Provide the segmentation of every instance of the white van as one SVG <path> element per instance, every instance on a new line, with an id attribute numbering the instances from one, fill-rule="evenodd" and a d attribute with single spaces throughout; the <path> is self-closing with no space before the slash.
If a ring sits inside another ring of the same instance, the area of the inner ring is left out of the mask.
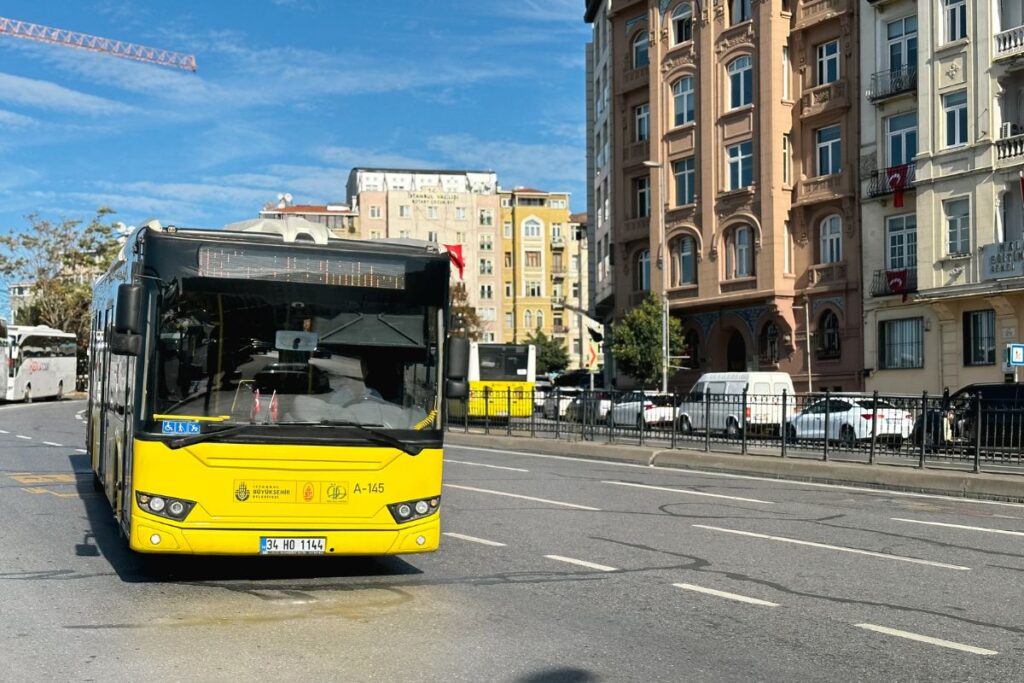
<path id="1" fill-rule="evenodd" d="M 742 425 L 746 423 L 748 432 L 779 433 L 782 420 L 782 395 L 785 390 L 791 413 L 794 402 L 794 387 L 790 374 L 782 372 L 725 372 L 721 373 L 706 373 L 701 377 L 680 404 L 678 410 L 677 427 L 683 434 L 708 429 L 713 432 L 723 432 L 732 437 L 738 436 Z M 744 420 L 743 389 L 747 391 L 746 415 Z"/>

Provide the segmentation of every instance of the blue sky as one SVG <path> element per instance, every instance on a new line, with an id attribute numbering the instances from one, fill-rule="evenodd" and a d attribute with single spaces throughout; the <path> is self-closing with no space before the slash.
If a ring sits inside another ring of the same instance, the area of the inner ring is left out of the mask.
<path id="1" fill-rule="evenodd" d="M 0 2 L 0 16 L 196 54 L 199 71 L 192 73 L 76 50 L 0 36 L 0 231 L 26 225 L 25 214 L 88 220 L 98 205 L 110 205 L 129 226 L 151 218 L 180 225 L 215 226 L 255 216 L 263 204 L 288 191 L 298 204 L 343 200 L 351 166 L 380 166 L 495 169 L 503 186 L 525 185 L 573 193 L 572 210 L 585 211 L 585 119 L 584 46 L 590 36 L 582 0 L 431 0 L 415 2 L 368 2 L 316 0 L 181 1 L 99 0 L 92 2 Z"/>

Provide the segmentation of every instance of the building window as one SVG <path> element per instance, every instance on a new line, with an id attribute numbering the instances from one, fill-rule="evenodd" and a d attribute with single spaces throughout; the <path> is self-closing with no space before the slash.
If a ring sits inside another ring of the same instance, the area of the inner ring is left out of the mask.
<path id="1" fill-rule="evenodd" d="M 680 286 L 696 284 L 696 255 L 695 240 L 688 236 L 684 236 L 674 241 L 670 250 L 672 261 L 671 282 L 673 286 Z"/>
<path id="2" fill-rule="evenodd" d="M 380 239 L 381 235 L 380 231 L 371 231 L 370 234 L 370 238 L 373 239 Z"/>
<path id="3" fill-rule="evenodd" d="M 725 279 L 732 279 L 753 276 L 752 248 L 752 228 L 747 225 L 741 225 L 727 232 L 725 239 Z"/>
<path id="4" fill-rule="evenodd" d="M 759 359 L 762 364 L 777 364 L 779 360 L 779 330 L 777 324 L 773 321 L 768 321 L 762 328 L 759 337 Z"/>
<path id="5" fill-rule="evenodd" d="M 532 311 L 526 310 L 524 313 L 524 325 L 526 329 L 531 330 L 533 329 L 533 318 Z"/>
<path id="6" fill-rule="evenodd" d="M 489 275 L 493 274 L 493 259 L 479 259 L 479 273 L 483 275 Z"/>
<path id="7" fill-rule="evenodd" d="M 580 295 L 580 286 L 579 282 L 572 282 L 571 285 L 571 295 L 573 299 L 578 299 Z"/>
<path id="8" fill-rule="evenodd" d="M 793 274 L 793 245 L 791 229 L 789 221 L 784 221 L 783 226 L 783 238 L 784 274 Z"/>
<path id="9" fill-rule="evenodd" d="M 675 184 L 676 206 L 682 206 L 695 203 L 695 161 L 693 156 L 673 163 L 673 170 L 675 178 Z"/>
<path id="10" fill-rule="evenodd" d="M 634 218 L 644 218 L 650 216 L 650 181 L 648 176 L 643 176 L 634 179 L 633 183 L 634 187 Z"/>
<path id="11" fill-rule="evenodd" d="M 438 206 L 427 206 L 427 219 L 437 219 L 438 215 Z"/>
<path id="12" fill-rule="evenodd" d="M 369 209 L 370 213 L 370 218 L 381 218 L 381 207 L 378 205 L 371 205 Z"/>
<path id="13" fill-rule="evenodd" d="M 525 266 L 531 268 L 537 268 L 541 267 L 541 255 L 540 251 L 531 251 L 525 251 Z"/>
<path id="14" fill-rule="evenodd" d="M 946 42 L 953 42 L 967 37 L 967 5 L 966 0 L 944 0 L 944 6 L 945 36 Z"/>
<path id="15" fill-rule="evenodd" d="M 500 201 L 500 206 L 504 208 L 508 208 L 512 206 L 510 197 L 502 197 Z"/>
<path id="16" fill-rule="evenodd" d="M 840 73 L 839 46 L 839 40 L 832 40 L 817 46 L 816 50 L 817 56 L 817 85 L 823 85 L 837 81 Z"/>
<path id="17" fill-rule="evenodd" d="M 482 226 L 493 226 L 493 210 L 489 209 L 480 209 L 479 214 L 479 224 Z"/>
<path id="18" fill-rule="evenodd" d="M 817 167 L 818 176 L 824 176 L 838 174 L 841 170 L 841 156 L 840 125 L 836 125 L 816 130 Z"/>
<path id="19" fill-rule="evenodd" d="M 840 357 L 840 338 L 839 321 L 837 315 L 831 311 L 826 311 L 819 321 L 819 340 L 817 348 L 820 357 L 827 358 L 836 358 Z"/>
<path id="20" fill-rule="evenodd" d="M 943 108 L 945 112 L 946 138 L 946 147 L 952 147 L 967 144 L 967 90 L 962 90 L 943 96 Z"/>
<path id="21" fill-rule="evenodd" d="M 879 323 L 878 332 L 879 364 L 880 369 L 911 369 L 923 367 L 923 318 L 910 318 L 884 321 Z"/>
<path id="22" fill-rule="evenodd" d="M 480 237 L 480 241 L 479 246 L 481 251 L 491 251 L 493 248 L 493 236 L 490 234 L 481 234 Z"/>
<path id="23" fill-rule="evenodd" d="M 503 237 L 507 239 L 511 239 L 513 235 L 513 226 L 511 221 L 505 221 L 503 224 Z"/>
<path id="24" fill-rule="evenodd" d="M 482 284 L 479 289 L 480 291 L 480 299 L 485 300 L 489 300 L 493 298 L 493 290 L 492 285 L 488 284 Z"/>
<path id="25" fill-rule="evenodd" d="M 887 270 L 916 270 L 916 214 L 907 214 L 886 218 L 886 264 Z"/>
<path id="26" fill-rule="evenodd" d="M 906 68 L 909 73 L 916 73 L 917 59 L 917 15 L 913 15 L 888 23 L 886 27 L 888 46 L 888 58 L 890 70 L 901 70 Z"/>
<path id="27" fill-rule="evenodd" d="M 970 253 L 970 229 L 969 200 L 965 198 L 944 202 L 944 211 L 946 218 L 948 238 L 948 255 L 965 255 Z"/>
<path id="28" fill-rule="evenodd" d="M 558 209 L 562 209 L 566 208 L 566 201 L 559 199 L 552 199 L 550 203 L 551 208 Z"/>
<path id="29" fill-rule="evenodd" d="M 466 244 L 466 233 L 460 231 L 456 233 L 456 244 Z"/>
<path id="30" fill-rule="evenodd" d="M 886 123 L 888 165 L 892 167 L 910 163 L 917 154 L 917 126 L 918 120 L 916 111 L 887 118 Z"/>
<path id="31" fill-rule="evenodd" d="M 455 219 L 460 220 L 466 220 L 466 207 L 455 207 Z"/>
<path id="32" fill-rule="evenodd" d="M 977 311 L 970 311 L 963 314 L 963 344 L 964 366 L 994 365 L 996 360 L 995 345 L 995 313 L 993 309 Z"/>
<path id="33" fill-rule="evenodd" d="M 427 240 L 434 243 L 438 242 L 438 232 L 434 231 L 428 231 L 427 236 Z"/>
<path id="34" fill-rule="evenodd" d="M 506 281 L 504 287 L 505 298 L 512 298 L 513 294 L 513 285 L 511 281 Z"/>
<path id="35" fill-rule="evenodd" d="M 563 223 L 552 223 L 551 230 L 551 236 L 553 241 L 557 241 L 561 239 L 562 233 Z"/>
<path id="36" fill-rule="evenodd" d="M 573 274 L 578 274 L 579 270 L 580 260 L 580 255 L 572 255 L 570 259 L 570 272 Z"/>
<path id="37" fill-rule="evenodd" d="M 635 107 L 635 141 L 640 142 L 648 140 L 650 132 L 649 125 L 649 104 L 645 103 Z M 601 145 L 599 140 L 597 147 L 600 149 Z"/>
<path id="38" fill-rule="evenodd" d="M 743 22 L 751 20 L 752 17 L 751 0 L 731 0 L 730 5 L 730 25 L 734 25 Z"/>
<path id="39" fill-rule="evenodd" d="M 693 83 L 693 78 L 689 76 L 680 79 L 673 84 L 674 120 L 674 125 L 678 126 L 694 121 L 695 115 L 695 101 Z"/>
<path id="40" fill-rule="evenodd" d="M 513 264 L 513 256 L 511 251 L 505 251 L 504 254 L 504 264 L 506 268 L 511 268 Z"/>
<path id="41" fill-rule="evenodd" d="M 527 219 L 523 224 L 523 234 L 524 238 L 536 238 L 541 237 L 542 225 L 540 221 L 532 219 Z"/>
<path id="42" fill-rule="evenodd" d="M 747 141 L 727 147 L 729 172 L 729 189 L 734 190 L 749 187 L 753 184 L 753 170 L 752 141 Z"/>
<path id="43" fill-rule="evenodd" d="M 792 100 L 791 85 L 791 72 L 790 53 L 788 45 L 784 45 L 782 49 L 782 78 L 783 100 Z"/>
<path id="44" fill-rule="evenodd" d="M 399 208 L 399 218 L 409 218 L 411 215 L 411 207 L 408 205 L 401 205 Z"/>
<path id="45" fill-rule="evenodd" d="M 514 313 L 510 312 L 505 312 L 505 328 L 510 329 L 514 328 Z"/>
<path id="46" fill-rule="evenodd" d="M 537 310 L 535 313 L 535 325 L 537 329 L 543 328 L 544 320 L 544 316 L 543 311 Z"/>
<path id="47" fill-rule="evenodd" d="M 752 59 L 748 56 L 742 56 L 729 63 L 728 68 L 730 83 L 730 108 L 734 109 L 743 106 L 752 104 L 753 81 Z"/>
<path id="48" fill-rule="evenodd" d="M 399 237 L 402 239 L 406 239 L 410 238 L 410 231 L 408 230 L 400 230 L 399 233 Z"/>
<path id="49" fill-rule="evenodd" d="M 634 69 L 644 67 L 649 64 L 648 44 L 648 35 L 645 29 L 639 33 L 634 39 L 632 45 L 632 64 Z"/>
<path id="50" fill-rule="evenodd" d="M 782 177 L 784 185 L 791 185 L 792 179 L 791 169 L 792 165 L 791 157 L 792 153 L 791 134 L 783 134 L 782 147 Z"/>
<path id="51" fill-rule="evenodd" d="M 682 3 L 673 11 L 672 20 L 673 44 L 677 45 L 692 40 L 693 21 L 692 8 L 689 3 Z"/>
<path id="52" fill-rule="evenodd" d="M 838 263 L 842 261 L 842 225 L 841 218 L 837 215 L 833 215 L 822 220 L 819 226 L 820 240 L 820 257 L 819 262 L 823 264 Z"/>
<path id="53" fill-rule="evenodd" d="M 538 297 L 542 296 L 542 290 L 540 281 L 528 281 L 526 284 L 526 296 L 531 297 Z"/>
<path id="54" fill-rule="evenodd" d="M 648 291 L 650 288 L 650 254 L 649 250 L 645 249 L 638 253 L 634 259 L 634 291 Z"/>

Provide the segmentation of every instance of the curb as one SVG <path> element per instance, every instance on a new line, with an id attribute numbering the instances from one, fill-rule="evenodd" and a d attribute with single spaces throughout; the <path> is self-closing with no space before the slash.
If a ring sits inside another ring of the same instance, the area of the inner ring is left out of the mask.
<path id="1" fill-rule="evenodd" d="M 594 443 L 448 432 L 445 436 L 446 443 L 451 445 L 531 452 L 600 461 L 624 462 L 655 467 L 744 475 L 787 480 L 863 487 L 868 488 L 1018 503 L 1024 503 L 1024 476 L 966 472 L 932 467 L 923 469 L 908 465 L 870 465 L 861 463 L 790 458 L 784 459 L 775 455 L 752 455 Z"/>

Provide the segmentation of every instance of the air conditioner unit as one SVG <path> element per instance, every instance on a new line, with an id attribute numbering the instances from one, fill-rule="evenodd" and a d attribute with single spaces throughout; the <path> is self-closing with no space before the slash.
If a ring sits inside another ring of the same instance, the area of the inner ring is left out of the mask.
<path id="1" fill-rule="evenodd" d="M 1000 138 L 1009 138 L 1021 134 L 1022 128 L 1019 124 L 1011 122 L 1002 122 L 1000 129 Z"/>

